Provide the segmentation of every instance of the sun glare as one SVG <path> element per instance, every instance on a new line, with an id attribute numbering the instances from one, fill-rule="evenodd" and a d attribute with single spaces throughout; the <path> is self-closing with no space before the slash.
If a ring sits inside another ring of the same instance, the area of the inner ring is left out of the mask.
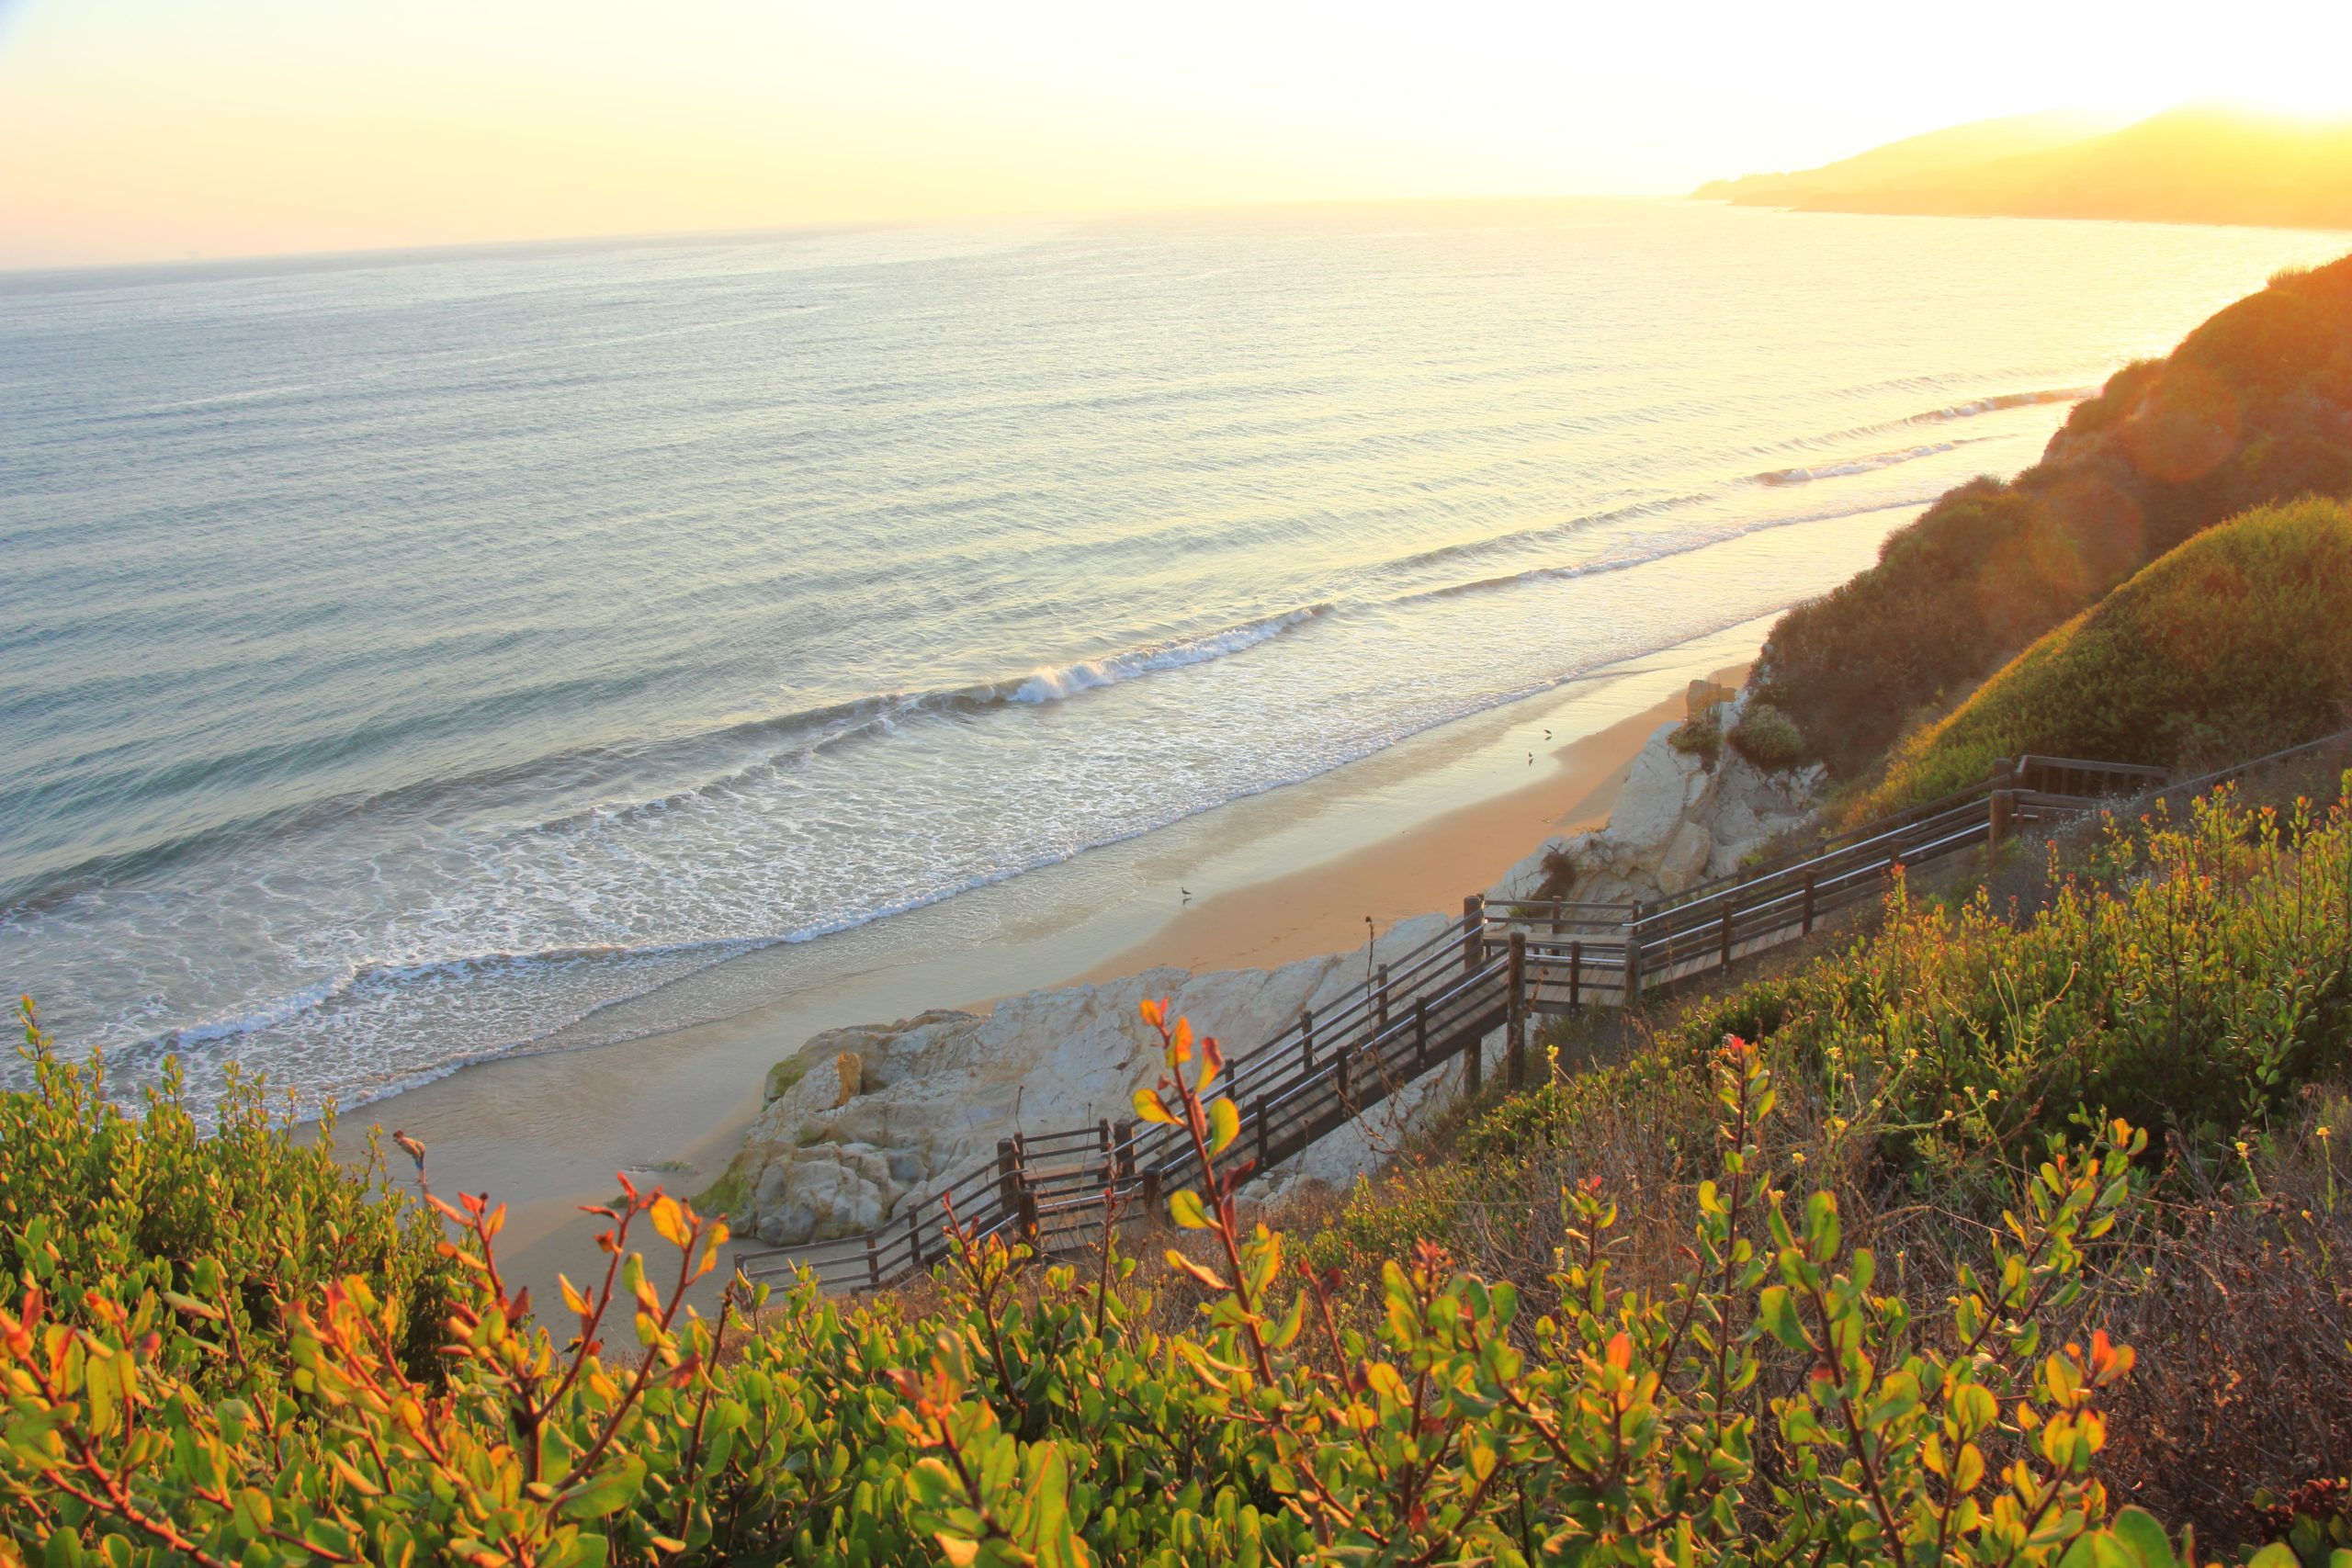
<path id="1" fill-rule="evenodd" d="M 373 0 L 310 7 L 237 0 L 196 8 L 152 0 L 0 0 L 0 267 L 702 229 L 1075 213 L 1302 201 L 1671 193 L 1749 170 L 1807 168 L 1940 126 L 2065 107 L 2145 115 L 2183 103 L 2240 101 L 2274 114 L 2352 117 L 2352 6 L 2245 0 L 2227 16 L 2136 7 L 2127 27 L 2109 4 L 1981 0 L 1958 22 L 1941 9 L 1819 0 L 1792 7 L 1564 7 L 1510 0 L 1462 0 L 1456 6 L 1202 0 L 1180 11 L 1033 0 L 979 8 L 918 0 L 842 8 L 711 0 L 650 17 L 633 8 Z"/>

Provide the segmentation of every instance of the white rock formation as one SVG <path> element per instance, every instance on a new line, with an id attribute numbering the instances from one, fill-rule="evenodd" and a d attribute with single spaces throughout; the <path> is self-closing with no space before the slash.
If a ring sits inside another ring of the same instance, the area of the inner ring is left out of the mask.
<path id="1" fill-rule="evenodd" d="M 1513 867 L 1487 895 L 1491 901 L 1507 902 L 1549 896 L 1600 902 L 1646 900 L 1678 894 L 1701 882 L 1735 874 L 1747 858 L 1812 821 L 1826 776 L 1818 764 L 1801 770 L 1762 771 L 1725 744 L 1713 761 L 1675 749 L 1668 740 L 1679 726 L 1668 724 L 1656 730 L 1634 761 L 1608 825 L 1599 829 L 1551 839 Z M 1743 694 L 1722 705 L 1718 716 L 1725 732 L 1735 726 L 1747 697 Z M 1556 874 L 1564 865 L 1574 870 L 1566 893 L 1559 893 Z M 1694 709 L 1709 696 L 1693 689 Z"/>
<path id="2" fill-rule="evenodd" d="M 1019 1130 L 1058 1131 L 1131 1117 L 1132 1092 L 1158 1078 L 1162 1063 L 1137 1010 L 1143 998 L 1167 996 L 1199 1033 L 1216 1035 L 1237 1060 L 1288 1027 L 1303 1008 L 1328 1006 L 1365 978 L 1367 957 L 1363 949 L 1268 969 L 1192 974 L 1165 967 L 1099 985 L 1041 991 L 1001 1002 L 987 1016 L 937 1010 L 905 1021 L 821 1032 L 770 1074 L 766 1103 L 729 1169 L 738 1195 L 730 1223 L 771 1246 L 855 1234 L 896 1216 L 902 1205 L 995 1158 L 997 1141 Z M 1327 1140 L 1283 1167 L 1284 1179 L 1347 1179 L 1386 1134 L 1368 1128 L 1351 1153 L 1344 1138 Z M 1442 929 L 1446 917 L 1433 914 L 1399 922 L 1375 942 L 1370 963 L 1396 960 Z M 1426 1089 L 1368 1112 L 1375 1124 L 1419 1108 Z"/>

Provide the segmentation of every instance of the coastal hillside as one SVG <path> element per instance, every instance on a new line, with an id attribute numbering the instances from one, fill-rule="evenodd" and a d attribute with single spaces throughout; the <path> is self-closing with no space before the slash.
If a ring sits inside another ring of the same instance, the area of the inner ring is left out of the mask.
<path id="1" fill-rule="evenodd" d="M 1709 184 L 1693 194 L 1739 204 L 1861 213 L 2034 217 L 2317 228 L 2352 228 L 2352 122 L 2316 121 L 2211 106 L 2188 106 L 2102 134 L 2069 134 L 2067 116 L 1983 122 L 1899 142 L 1819 169 Z"/>
<path id="2" fill-rule="evenodd" d="M 1756 174 L 1707 183 L 1693 193 L 1695 198 L 1726 200 L 1735 205 L 1798 206 L 1816 198 L 1855 195 L 1894 182 L 1927 178 L 2005 159 L 2076 145 L 2116 128 L 2115 121 L 2075 111 L 2055 111 L 1974 121 L 1910 137 L 1819 167 L 1802 171 Z"/>
<path id="3" fill-rule="evenodd" d="M 2134 824 L 1986 866 L 1998 893 L 1894 886 L 1875 931 L 1781 975 L 1694 997 L 1622 1033 L 1611 1014 L 1562 1022 L 1549 1041 L 1556 1060 L 1585 1066 L 1526 1093 L 1487 1100 L 1347 1197 L 1307 1246 L 1314 1264 L 1359 1282 L 1434 1244 L 1484 1276 L 1544 1298 L 1555 1260 L 1605 1236 L 1612 1279 L 1671 1280 L 1687 1265 L 1690 1237 L 1666 1195 L 1711 1178 L 1722 1106 L 1709 1071 L 1727 1038 L 1753 1042 L 1775 1069 L 1779 1105 L 1766 1138 L 1776 1168 L 1835 1190 L 1844 1234 L 1935 1312 L 1916 1321 L 1930 1344 L 1946 1332 L 1948 1294 L 1964 1295 L 1984 1238 L 2027 1213 L 2012 1204 L 2016 1169 L 2112 1115 L 2152 1128 L 2160 1146 L 2135 1161 L 2134 1200 L 2092 1252 L 2076 1304 L 2050 1322 L 2052 1341 L 2130 1338 L 2138 1364 L 2105 1403 L 2110 1445 L 2098 1462 L 2110 1494 L 2195 1528 L 2201 1562 L 2240 1561 L 2260 1542 L 2290 1540 L 2302 1551 L 2256 1562 L 2318 1566 L 2352 1527 L 2343 1490 L 2305 1485 L 2352 1455 L 2352 1212 L 2335 1150 L 2351 1110 L 2342 1066 L 2352 1035 L 2352 976 L 2342 960 L 2351 822 L 2343 805 L 2313 810 L 2305 831 L 2261 810 L 2327 778 L 2324 764 L 2307 774 L 2257 781 L 2253 800 L 2152 827 Z M 1565 1200 L 1583 1184 L 1626 1203 L 1605 1233 Z"/>
<path id="4" fill-rule="evenodd" d="M 1774 626 L 1758 667 L 1758 695 L 1794 720 L 1808 752 L 1848 778 L 1867 771 L 1906 728 L 1958 701 L 2010 657 L 2171 548 L 2239 512 L 2310 493 L 2340 497 L 2352 491 L 2352 256 L 2314 270 L 2286 272 L 2197 327 L 2167 358 L 2128 365 L 2073 412 L 2039 462 L 2007 481 L 1984 477 L 1950 492 L 1883 545 L 1878 562 L 1833 591 L 1791 611 Z"/>
<path id="5" fill-rule="evenodd" d="M 1137 1245 L 1024 1269 L 1020 1249 L 944 1235 L 936 1277 L 907 1296 L 827 1302 L 806 1281 L 771 1301 L 730 1291 L 716 1320 L 686 1304 L 727 1238 L 723 1223 L 631 1185 L 590 1212 L 611 1265 L 535 1306 L 497 1268 L 505 1208 L 474 1194 L 420 1212 L 375 1159 L 338 1168 L 246 1100 L 225 1146 L 191 1156 L 175 1077 L 140 1120 L 109 1106 L 26 1019 L 37 1088 L 0 1098 L 0 1230 L 17 1277 L 0 1299 L 0 1562 L 1037 1564 L 1396 1562 L 1654 1563 L 1661 1532 L 1692 1561 L 2161 1564 L 2234 1560 L 2283 1568 L 2349 1529 L 2333 1462 L 2351 1448 L 2352 1223 L 2330 1140 L 2352 1111 L 2336 1074 L 2346 1043 L 2352 820 L 2339 806 L 2289 840 L 2277 821 L 2229 807 L 2075 866 L 2067 895 L 2025 923 L 1892 892 L 1882 930 L 1840 953 L 1665 1014 L 1633 1054 L 1499 1101 L 1295 1242 L 1236 1208 L 1247 1158 L 1216 1045 L 1150 1004 L 1137 1033 L 1163 1071 L 1136 1112 L 1189 1129 L 1210 1184 L 1172 1193 Z M 246 1219 L 199 1229 L 176 1219 L 193 1198 L 209 1209 Z M 429 1151 L 400 1136 L 423 1182 Z"/>
<path id="6" fill-rule="evenodd" d="M 2200 536 L 2158 559 L 2099 603 L 2041 638 L 1947 716 L 1900 747 L 1867 810 L 1889 810 L 1982 780 L 1996 759 L 2032 752 L 2169 766 L 2221 763 L 2309 741 L 2352 721 L 2352 513 L 2340 502 L 2311 499 L 2246 513 Z"/>

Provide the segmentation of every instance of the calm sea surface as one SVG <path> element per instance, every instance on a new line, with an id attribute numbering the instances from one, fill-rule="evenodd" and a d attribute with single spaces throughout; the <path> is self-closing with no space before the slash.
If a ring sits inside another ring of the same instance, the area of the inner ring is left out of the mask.
<path id="1" fill-rule="evenodd" d="M 336 262 L 0 277 L 0 986 L 35 993 L 67 1042 L 103 1043 L 131 1082 L 174 1048 L 208 1069 L 231 1057 L 347 1104 L 552 1032 L 760 945 L 818 938 L 1329 769 L 1410 733 L 1770 611 L 1827 587 L 1851 565 L 1822 530 L 2031 461 L 2075 397 L 2290 263 L 2333 255 L 2340 237 L 2194 228 L 1791 215 L 1614 201 L 1489 209 L 1435 208 L 424 254 Z"/>

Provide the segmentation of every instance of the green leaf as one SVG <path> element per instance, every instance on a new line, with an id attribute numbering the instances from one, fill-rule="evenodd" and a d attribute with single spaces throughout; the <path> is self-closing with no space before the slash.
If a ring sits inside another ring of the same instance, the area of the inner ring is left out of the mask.
<path id="1" fill-rule="evenodd" d="M 1814 1262 L 1827 1263 L 1836 1257 L 1840 1245 L 1841 1234 L 1835 1197 L 1826 1191 L 1815 1191 L 1807 1198 L 1804 1209 L 1804 1230 L 1808 1251 Z"/>
<path id="2" fill-rule="evenodd" d="M 634 1454 L 623 1454 L 602 1472 L 583 1483 L 568 1495 L 560 1507 L 564 1517 L 574 1519 L 600 1518 L 615 1513 L 635 1502 L 641 1491 L 646 1471 L 645 1460 Z"/>
<path id="3" fill-rule="evenodd" d="M 1188 1189 L 1179 1189 L 1170 1197 L 1170 1216 L 1179 1226 L 1188 1229 L 1204 1229 L 1210 1224 L 1202 1201 L 1196 1193 Z"/>
<path id="4" fill-rule="evenodd" d="M 1760 1292 L 1758 1303 L 1758 1320 L 1772 1336 L 1790 1349 L 1803 1352 L 1810 1348 L 1794 1305 L 1794 1297 L 1785 1286 L 1771 1286 Z"/>
<path id="5" fill-rule="evenodd" d="M 2148 1512 L 2136 1506 L 2126 1506 L 2118 1513 L 2111 1529 L 2116 1541 L 2140 1568 L 2177 1568 L 2176 1554 L 2163 1526 Z"/>

